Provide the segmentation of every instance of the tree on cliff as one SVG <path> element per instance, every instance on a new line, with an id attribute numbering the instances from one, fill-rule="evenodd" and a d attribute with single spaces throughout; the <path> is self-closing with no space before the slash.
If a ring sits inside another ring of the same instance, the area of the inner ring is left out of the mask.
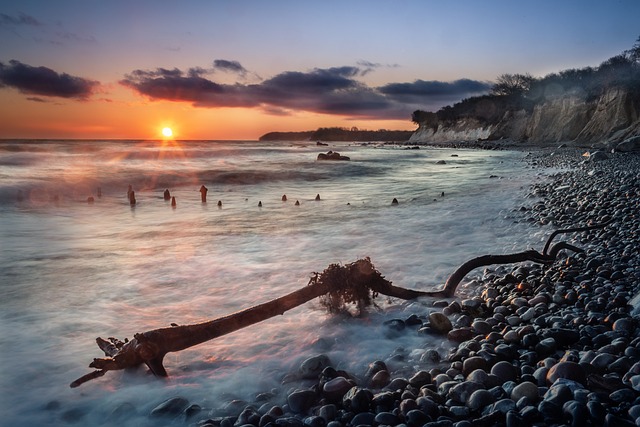
<path id="1" fill-rule="evenodd" d="M 498 77 L 496 82 L 491 89 L 491 94 L 496 95 L 505 95 L 509 96 L 513 95 L 517 96 L 521 96 L 528 92 L 534 79 L 529 73 L 524 74 L 503 74 Z"/>

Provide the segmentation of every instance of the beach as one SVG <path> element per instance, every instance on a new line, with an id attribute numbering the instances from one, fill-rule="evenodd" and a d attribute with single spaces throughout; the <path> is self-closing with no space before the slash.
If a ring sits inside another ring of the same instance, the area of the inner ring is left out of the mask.
<path id="1" fill-rule="evenodd" d="M 314 366 L 316 378 L 294 383 L 286 396 L 236 404 L 241 411 L 227 417 L 216 417 L 196 422 L 199 426 L 263 425 L 339 426 L 348 425 L 467 426 L 523 426 L 576 425 L 634 426 L 640 414 L 640 339 L 637 328 L 638 303 L 633 298 L 637 294 L 640 265 L 637 242 L 639 186 L 637 179 L 640 163 L 636 154 L 607 154 L 608 160 L 585 162 L 577 150 L 532 153 L 528 159 L 535 165 L 572 165 L 572 169 L 554 175 L 544 182 L 533 186 L 530 195 L 542 198 L 530 209 L 521 208 L 522 218 L 534 226 L 552 224 L 559 229 L 609 223 L 605 226 L 560 237 L 584 251 L 562 251 L 551 265 L 524 263 L 487 268 L 475 281 L 474 290 L 464 299 L 437 300 L 421 315 L 386 324 L 392 330 L 410 334 L 447 334 L 449 340 L 458 342 L 441 361 L 436 352 L 422 353 L 425 359 L 431 358 L 433 368 L 398 371 L 397 366 L 409 360 L 413 349 L 400 349 L 386 360 L 372 360 L 366 373 L 337 371 L 327 359 L 306 361 L 300 367 Z M 435 314 L 443 314 L 452 322 L 451 330 L 442 332 Z M 156 410 L 171 413 L 171 404 L 167 403 Z M 189 402 L 181 403 L 189 411 Z"/>
<path id="2" fill-rule="evenodd" d="M 3 307 L 2 359 L 9 362 L 2 388 L 16 390 L 3 414 L 15 426 L 35 423 L 111 425 L 370 425 L 548 425 L 578 422 L 613 425 L 634 424 L 638 356 L 635 320 L 628 307 L 638 277 L 637 226 L 638 158 L 632 154 L 608 154 L 607 161 L 587 161 L 577 149 L 511 150 L 438 149 L 339 145 L 330 147 L 351 157 L 351 163 L 325 164 L 314 161 L 319 149 L 310 145 L 276 146 L 262 144 L 177 147 L 133 144 L 103 146 L 62 144 L 60 160 L 45 152 L 53 180 L 22 169 L 37 199 L 15 204 L 15 190 L 26 182 L 8 182 L 0 191 L 4 198 L 3 263 L 8 300 Z M 530 262 L 480 268 L 467 275 L 452 298 L 422 298 L 411 302 L 377 298 L 378 306 L 359 318 L 326 313 L 315 301 L 265 322 L 167 357 L 168 380 L 153 379 L 145 370 L 115 371 L 72 390 L 68 383 L 91 370 L 85 366 L 101 353 L 93 341 L 96 336 L 124 338 L 154 328 L 194 323 L 237 311 L 306 286 L 311 272 L 369 256 L 381 273 L 396 285 L 421 290 L 437 290 L 459 265 L 476 256 L 542 249 L 553 230 L 610 222 L 605 228 L 556 236 L 585 252 L 562 251 L 550 266 Z M 16 155 L 10 149 L 2 164 L 41 168 L 37 144 Z M 104 197 L 89 204 L 79 188 L 94 189 L 101 182 Z M 64 181 L 54 179 L 70 165 L 83 164 L 82 175 L 67 174 Z M 125 189 L 130 181 L 136 190 L 137 206 L 129 206 Z M 203 182 L 209 187 L 209 203 L 201 204 L 198 189 Z M 178 199 L 175 209 L 162 196 L 166 186 Z"/>

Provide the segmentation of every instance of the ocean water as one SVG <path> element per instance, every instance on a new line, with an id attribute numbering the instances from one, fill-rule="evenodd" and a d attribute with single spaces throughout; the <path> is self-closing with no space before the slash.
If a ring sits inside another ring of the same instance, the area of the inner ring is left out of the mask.
<path id="1" fill-rule="evenodd" d="M 148 417 L 150 410 L 164 400 L 178 395 L 204 407 L 202 414 L 217 416 L 234 400 L 252 401 L 259 392 L 272 392 L 276 403 L 283 404 L 287 390 L 299 384 L 282 384 L 283 375 L 296 370 L 302 359 L 326 353 L 335 367 L 361 376 L 371 361 L 384 360 L 404 349 L 404 360 L 388 363 L 397 375 L 404 369 L 431 369 L 419 356 L 431 348 L 446 356 L 448 342 L 409 331 L 390 337 L 382 322 L 430 312 L 432 300 L 401 301 L 378 297 L 378 306 L 359 318 L 326 313 L 314 300 L 274 318 L 186 350 L 165 356 L 169 379 L 156 379 L 142 367 L 134 372 L 114 371 L 72 390 L 68 383 L 93 370 L 87 366 L 94 358 L 104 356 L 95 343 L 95 337 L 131 338 L 135 333 L 176 324 L 188 324 L 213 319 L 283 295 L 307 285 L 311 275 L 334 263 L 346 264 L 368 255 L 378 270 L 397 286 L 424 290 L 437 289 L 460 264 L 478 255 L 507 253 L 540 246 L 545 237 L 539 230 L 515 220 L 514 209 L 533 201 L 524 197 L 529 184 L 542 176 L 525 165 L 523 152 L 433 148 L 409 149 L 395 145 L 335 143 L 323 148 L 312 143 L 227 141 L 1 141 L 0 146 L 0 417 L 3 425 L 115 425 L 150 426 L 159 424 Z M 317 153 L 333 150 L 352 158 L 349 162 L 316 161 Z M 456 298 L 473 292 L 474 271 L 461 285 Z M 127 200 L 127 186 L 132 185 L 138 203 L 132 207 Z M 162 198 L 165 188 L 177 199 L 175 208 Z M 207 203 L 200 202 L 200 185 L 208 187 Z M 164 424 L 186 424 L 181 418 Z"/>

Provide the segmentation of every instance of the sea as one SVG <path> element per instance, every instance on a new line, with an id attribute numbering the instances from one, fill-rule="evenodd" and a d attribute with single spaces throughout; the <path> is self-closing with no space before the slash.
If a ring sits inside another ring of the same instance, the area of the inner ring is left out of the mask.
<path id="1" fill-rule="evenodd" d="M 159 421 L 149 416 L 153 409 L 167 399 L 181 397 L 202 408 L 196 418 L 163 419 L 161 425 L 188 425 L 202 418 L 222 416 L 232 408 L 265 395 L 281 406 L 292 389 L 310 385 L 296 382 L 296 373 L 302 361 L 324 353 L 333 366 L 362 379 L 372 361 L 386 361 L 394 378 L 407 370 L 428 370 L 438 365 L 423 354 L 434 350 L 444 359 L 452 345 L 445 339 L 411 330 L 389 332 L 387 321 L 427 315 L 433 309 L 434 297 L 405 301 L 379 296 L 376 304 L 360 316 L 328 312 L 315 299 L 265 321 L 165 357 L 168 379 L 156 378 L 144 368 L 113 371 L 73 389 L 69 383 L 92 371 L 89 362 L 104 355 L 95 342 L 96 337 L 132 338 L 135 333 L 215 319 L 270 300 L 307 286 L 312 275 L 334 264 L 345 265 L 365 257 L 394 285 L 416 290 L 437 290 L 458 266 L 475 256 L 515 252 L 541 246 L 549 231 L 519 219 L 518 208 L 536 203 L 528 191 L 532 183 L 545 178 L 546 171 L 529 167 L 523 151 L 440 148 L 378 143 L 345 143 L 229 141 L 152 141 L 2 140 L 0 150 L 0 424 L 10 426 L 105 425 L 157 426 Z M 486 273 L 479 268 L 462 281 L 454 300 L 474 295 L 476 278 Z M 319 161 L 317 156 L 330 150 L 349 157 L 350 161 Z M 201 185 L 208 189 L 206 203 L 201 202 Z M 135 194 L 135 205 L 128 200 L 129 185 Z M 167 189 L 176 205 L 162 196 Z"/>

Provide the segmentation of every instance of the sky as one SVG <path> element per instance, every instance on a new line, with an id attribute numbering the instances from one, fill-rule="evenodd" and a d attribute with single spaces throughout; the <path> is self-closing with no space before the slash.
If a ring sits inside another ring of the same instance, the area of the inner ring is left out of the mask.
<path id="1" fill-rule="evenodd" d="M 142 1 L 130 0 L 40 0 L 0 0 L 0 138 L 159 139 L 163 127 L 170 127 L 178 140 L 253 140 L 270 131 L 302 131 L 325 127 L 415 130 L 410 114 L 416 110 L 434 111 L 468 97 L 486 94 L 499 74 L 526 73 L 539 77 L 565 69 L 593 66 L 632 47 L 640 35 L 640 0 L 547 0 L 525 1 L 501 0 L 366 0 L 270 0 Z"/>

